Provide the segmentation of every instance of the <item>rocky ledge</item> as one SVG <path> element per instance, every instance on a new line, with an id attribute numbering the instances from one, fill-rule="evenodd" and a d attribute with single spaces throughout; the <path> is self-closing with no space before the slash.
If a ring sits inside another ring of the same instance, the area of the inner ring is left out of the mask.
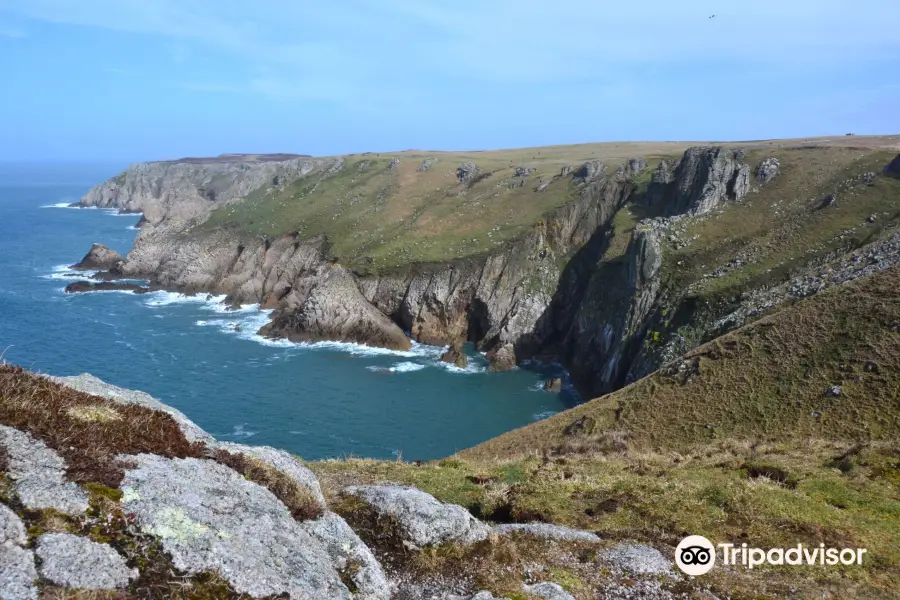
<path id="1" fill-rule="evenodd" d="M 8 365 L 0 366 L 0 597 L 9 600 L 33 600 L 76 592 L 115 592 L 115 598 L 289 598 L 299 600 L 489 600 L 494 598 L 588 600 L 624 586 L 645 585 L 650 592 L 630 598 L 679 598 L 670 560 L 656 549 L 639 545 L 609 545 L 593 533 L 545 524 L 492 525 L 476 518 L 461 506 L 447 504 L 416 488 L 384 482 L 324 490 L 311 470 L 298 459 L 279 449 L 219 442 L 179 412 L 145 394 L 112 386 L 89 375 L 57 378 L 38 376 Z M 592 585 L 569 590 L 552 573 L 581 569 Z M 471 565 L 496 562 L 494 583 L 472 579 Z M 518 554 L 533 556 L 517 582 L 509 576 L 520 569 Z M 440 556 L 444 566 L 436 572 L 432 564 Z"/>

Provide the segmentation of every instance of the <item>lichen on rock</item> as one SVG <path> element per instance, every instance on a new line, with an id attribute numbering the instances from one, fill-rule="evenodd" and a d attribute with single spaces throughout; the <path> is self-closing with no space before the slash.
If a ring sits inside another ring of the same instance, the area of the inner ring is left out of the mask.
<path id="1" fill-rule="evenodd" d="M 43 577 L 58 585 L 73 588 L 91 590 L 112 590 L 122 588 L 138 575 L 137 570 L 128 567 L 124 558 L 108 545 L 94 542 L 87 538 L 65 533 L 47 533 L 38 539 L 36 547 L 36 555 L 41 559 L 40 572 Z"/>

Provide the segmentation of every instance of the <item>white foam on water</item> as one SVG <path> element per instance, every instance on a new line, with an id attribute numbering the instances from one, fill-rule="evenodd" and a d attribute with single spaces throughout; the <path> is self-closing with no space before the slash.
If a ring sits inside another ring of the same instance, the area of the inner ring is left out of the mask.
<path id="1" fill-rule="evenodd" d="M 545 382 L 538 382 L 528 387 L 529 391 L 541 392 L 545 392 Z"/>
<path id="2" fill-rule="evenodd" d="M 80 280 L 87 280 L 97 273 L 95 270 L 79 271 L 72 270 L 69 265 L 57 265 L 51 269 L 51 273 L 39 276 L 43 279 L 71 281 Z"/>
<path id="3" fill-rule="evenodd" d="M 426 368 L 426 365 L 412 362 L 400 362 L 391 367 L 383 367 L 373 366 L 367 367 L 368 370 L 378 372 L 383 372 L 400 373 L 420 371 Z"/>
<path id="4" fill-rule="evenodd" d="M 232 433 L 220 437 L 227 437 L 238 438 L 243 439 L 255 436 L 258 432 L 246 430 L 244 425 L 243 424 L 239 425 L 235 425 Z"/>
<path id="5" fill-rule="evenodd" d="M 468 375 L 487 372 L 487 368 L 486 366 L 475 364 L 471 357 L 466 368 L 461 368 L 453 364 L 441 361 L 440 360 L 436 361 L 435 365 L 451 373 L 456 374 Z"/>
<path id="6" fill-rule="evenodd" d="M 71 202 L 61 202 L 57 203 L 48 205 L 43 205 L 39 208 L 66 208 L 79 209 L 83 207 L 78 206 L 70 206 Z"/>
<path id="7" fill-rule="evenodd" d="M 146 306 L 157 307 L 179 304 L 219 304 L 223 302 L 226 295 L 214 296 L 207 300 L 206 294 L 198 294 L 192 296 L 180 293 L 161 291 L 156 291 L 147 294 L 148 298 L 145 302 Z"/>

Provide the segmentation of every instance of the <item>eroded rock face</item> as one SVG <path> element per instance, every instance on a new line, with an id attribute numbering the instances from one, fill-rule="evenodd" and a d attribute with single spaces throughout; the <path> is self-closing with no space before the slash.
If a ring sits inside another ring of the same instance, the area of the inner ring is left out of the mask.
<path id="1" fill-rule="evenodd" d="M 195 459 L 170 459 L 143 454 L 121 458 L 137 466 L 127 471 L 122 484 L 124 510 L 134 514 L 140 529 L 160 539 L 164 549 L 171 554 L 175 567 L 190 574 L 218 570 L 237 592 L 257 597 L 287 593 L 294 600 L 351 600 L 351 594 L 341 580 L 326 549 L 309 531 L 306 524 L 296 522 L 286 507 L 268 490 L 245 479 L 229 468 L 211 461 Z"/>
<path id="2" fill-rule="evenodd" d="M 694 147 L 686 150 L 675 173 L 672 192 L 672 199 L 668 204 L 669 215 L 688 214 L 697 215 L 707 213 L 716 208 L 727 199 L 741 199 L 746 193 L 749 181 L 749 172 L 732 151 L 719 147 Z"/>
<path id="3" fill-rule="evenodd" d="M 0 444 L 6 449 L 9 459 L 9 475 L 16 493 L 23 504 L 30 509 L 54 509 L 61 513 L 75 516 L 83 514 L 89 507 L 87 494 L 77 485 L 64 479 L 66 463 L 57 453 L 41 441 L 34 438 L 30 435 L 12 428 L 0 425 Z"/>
<path id="4" fill-rule="evenodd" d="M 83 537 L 65 533 L 51 533 L 40 536 L 36 546 L 36 554 L 41 560 L 40 572 L 42 576 L 57 585 L 86 590 L 111 590 L 123 588 L 137 575 L 137 570 L 128 567 L 124 558 L 107 544 L 100 544 Z"/>
<path id="5" fill-rule="evenodd" d="M 78 270 L 104 270 L 113 269 L 125 258 L 117 252 L 109 248 L 102 244 L 95 243 L 79 263 L 71 266 L 70 268 Z"/>
<path id="6" fill-rule="evenodd" d="M 429 494 L 412 487 L 383 485 L 345 487 L 344 493 L 361 499 L 371 506 L 380 516 L 394 520 L 404 541 L 412 548 L 423 548 L 447 543 L 470 544 L 486 539 L 489 535 L 490 529 L 474 517 L 461 506 L 441 503 Z"/>
<path id="7" fill-rule="evenodd" d="M 654 206 L 665 200 L 671 183 L 675 180 L 674 168 L 667 160 L 663 159 L 651 175 L 651 180 L 645 197 L 646 203 L 650 206 Z"/>
<path id="8" fill-rule="evenodd" d="M 313 341 L 332 340 L 373 345 L 398 350 L 409 350 L 411 342 L 397 325 L 367 301 L 348 272 L 339 266 L 334 266 L 306 297 L 296 310 L 284 309 L 273 317 L 272 322 L 263 329 L 263 334 L 278 337 L 286 337 L 294 341 Z"/>

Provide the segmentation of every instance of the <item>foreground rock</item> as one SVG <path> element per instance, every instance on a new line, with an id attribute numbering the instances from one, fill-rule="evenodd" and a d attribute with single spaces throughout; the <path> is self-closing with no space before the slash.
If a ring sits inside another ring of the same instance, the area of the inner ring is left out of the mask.
<path id="1" fill-rule="evenodd" d="M 293 599 L 311 600 L 320 599 L 350 600 L 351 596 L 323 547 L 270 491 L 245 479 L 229 468 L 211 461 L 195 459 L 168 459 L 152 455 L 123 457 L 137 467 L 127 471 L 122 484 L 124 510 L 134 514 L 141 529 L 161 540 L 164 549 L 171 554 L 175 567 L 189 574 L 218 570 L 237 592 L 259 597 L 270 595 L 287 594 Z"/>
<path id="2" fill-rule="evenodd" d="M 672 575 L 672 561 L 666 558 L 656 549 L 645 545 L 638 544 L 622 543 L 603 553 L 603 558 L 607 561 L 632 574 L 639 575 Z"/>
<path id="3" fill-rule="evenodd" d="M 148 293 L 150 290 L 148 287 L 133 283 L 106 281 L 95 283 L 87 281 L 77 281 L 66 286 L 65 290 L 65 294 L 83 293 L 107 291 L 121 291 L 132 292 L 138 294 Z"/>
<path id="4" fill-rule="evenodd" d="M 346 487 L 344 493 L 361 499 L 372 507 L 379 517 L 394 521 L 403 540 L 409 547 L 419 549 L 448 543 L 469 544 L 484 540 L 488 537 L 490 529 L 474 517 L 461 506 L 441 503 L 429 494 L 412 487 L 384 485 Z"/>
<path id="5" fill-rule="evenodd" d="M 455 340 L 450 346 L 446 352 L 441 357 L 441 361 L 452 364 L 461 369 L 465 369 L 468 365 L 468 358 L 464 350 L 463 343 Z"/>
<path id="6" fill-rule="evenodd" d="M 9 461 L 8 472 L 17 496 L 26 507 L 34 510 L 53 509 L 61 513 L 75 516 L 83 514 L 89 507 L 87 494 L 75 484 L 64 479 L 66 465 L 62 458 L 44 443 L 28 434 L 9 427 L 0 425 L 0 446 L 5 448 Z"/>
<path id="7" fill-rule="evenodd" d="M 41 560 L 40 572 L 43 577 L 58 585 L 72 588 L 90 590 L 111 590 L 123 588 L 137 575 L 137 570 L 128 567 L 124 558 L 108 545 L 94 542 L 86 538 L 64 533 L 49 533 L 40 537 L 37 543 L 36 554 Z"/>
<path id="8" fill-rule="evenodd" d="M 124 257 L 115 251 L 102 244 L 95 243 L 79 263 L 74 264 L 70 268 L 77 270 L 109 270 L 117 267 Z"/>
<path id="9" fill-rule="evenodd" d="M 10 509 L 4 505 L 0 503 L 0 598 L 7 600 L 35 600 L 39 594 L 33 583 L 38 577 L 32 551 L 23 548 L 27 541 L 25 526 L 21 519 Z"/>
<path id="10" fill-rule="evenodd" d="M 544 582 L 536 584 L 523 586 L 524 591 L 529 594 L 536 596 L 545 600 L 576 600 L 573 596 L 567 592 L 558 584 L 551 582 Z"/>

